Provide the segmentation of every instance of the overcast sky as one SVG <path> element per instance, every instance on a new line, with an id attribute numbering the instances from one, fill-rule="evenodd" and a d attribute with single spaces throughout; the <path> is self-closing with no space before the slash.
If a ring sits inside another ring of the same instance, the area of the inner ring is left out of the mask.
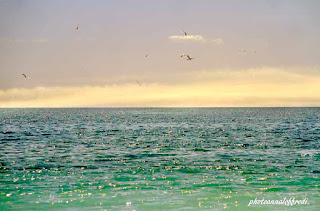
<path id="1" fill-rule="evenodd" d="M 113 1 L 97 0 L 54 0 L 0 0 L 0 107 L 55 107 L 78 106 L 320 106 L 320 1 L 278 0 L 233 0 L 225 1 L 203 0 L 164 0 L 160 1 L 132 0 Z M 194 60 L 189 61 L 179 55 L 184 53 L 189 54 Z M 180 32 L 181 28 L 188 33 L 187 38 Z M 30 77 L 24 80 L 23 73 Z M 79 30 L 74 29 L 79 24 Z"/>

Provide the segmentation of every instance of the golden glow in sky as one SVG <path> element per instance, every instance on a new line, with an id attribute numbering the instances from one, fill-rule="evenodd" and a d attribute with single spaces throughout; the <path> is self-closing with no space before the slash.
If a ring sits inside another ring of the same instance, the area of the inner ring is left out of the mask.
<path id="1" fill-rule="evenodd" d="M 154 107 L 163 106 L 167 107 L 176 106 L 186 107 L 195 106 L 203 107 L 204 106 L 294 106 L 317 106 L 320 102 L 320 77 L 315 77 L 312 75 L 301 75 L 284 71 L 280 69 L 265 68 L 259 70 L 257 69 L 245 70 L 234 73 L 219 72 L 214 74 L 203 71 L 186 77 L 187 81 L 184 83 L 166 85 L 153 83 L 152 84 L 144 83 L 141 86 L 136 83 L 132 83 L 117 85 L 95 86 L 67 87 L 38 87 L 27 89 L 21 88 L 9 89 L 5 91 L 0 91 L 0 107 L 90 107 L 94 106 L 101 107 L 110 107 L 150 106 Z M 196 82 L 192 83 L 189 78 L 194 78 Z"/>

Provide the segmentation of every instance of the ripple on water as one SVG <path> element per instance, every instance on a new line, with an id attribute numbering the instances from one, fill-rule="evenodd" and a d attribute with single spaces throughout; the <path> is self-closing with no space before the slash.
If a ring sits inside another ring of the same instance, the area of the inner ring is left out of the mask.
<path id="1" fill-rule="evenodd" d="M 225 108 L 155 109 L 151 108 L 137 109 L 75 109 L 0 109 L 0 207 L 8 206 L 14 209 L 96 209 L 132 210 L 161 208 L 165 210 L 206 208 L 211 209 L 235 208 L 246 209 L 249 201 L 255 198 L 265 198 L 276 199 L 293 196 L 297 198 L 306 196 L 316 205 L 319 201 L 320 151 L 319 147 L 320 133 L 319 108 Z"/>

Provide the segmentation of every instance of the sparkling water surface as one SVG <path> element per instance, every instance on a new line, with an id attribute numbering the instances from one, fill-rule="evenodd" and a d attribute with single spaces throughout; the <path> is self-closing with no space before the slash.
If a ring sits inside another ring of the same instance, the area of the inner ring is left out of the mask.
<path id="1" fill-rule="evenodd" d="M 196 210 L 200 209 L 217 210 L 272 210 L 320 210 L 320 108 L 62 108 L 60 109 L 0 109 L 0 210 L 62 210 Z M 308 199 L 308 205 L 298 205 L 291 207 L 281 205 L 248 207 L 249 201 L 256 198 L 279 200 L 285 198 Z"/>

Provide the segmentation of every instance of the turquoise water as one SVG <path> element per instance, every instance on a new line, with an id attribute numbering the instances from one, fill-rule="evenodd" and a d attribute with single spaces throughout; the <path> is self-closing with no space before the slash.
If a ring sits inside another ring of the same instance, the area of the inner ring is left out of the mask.
<path id="1" fill-rule="evenodd" d="M 316 210 L 320 208 L 320 144 L 320 108 L 137 108 L 118 109 L 92 108 L 71 108 L 67 109 L 0 109 L 0 210 L 62 210 L 196 210 L 200 209 L 219 210 L 268 210 L 273 209 Z M 248 207 L 249 201 L 256 198 L 279 200 L 285 197 L 300 199 L 308 198 L 308 204 L 289 207 L 281 205 L 275 206 L 268 205 Z"/>

